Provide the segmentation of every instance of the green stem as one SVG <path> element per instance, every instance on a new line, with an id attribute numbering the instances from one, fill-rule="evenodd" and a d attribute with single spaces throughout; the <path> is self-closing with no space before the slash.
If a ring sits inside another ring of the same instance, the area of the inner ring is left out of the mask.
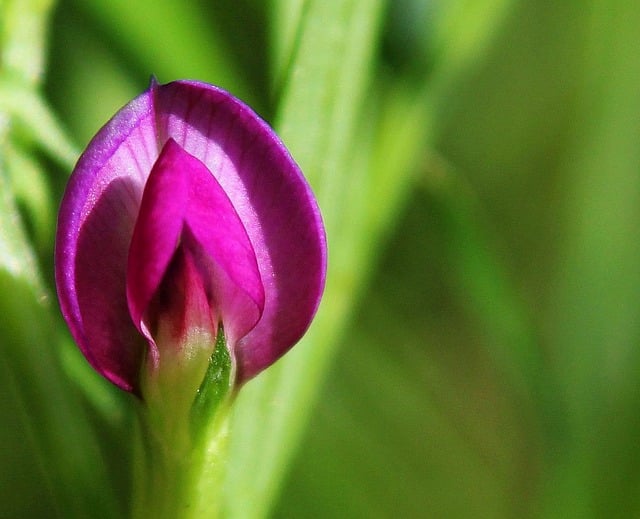
<path id="1" fill-rule="evenodd" d="M 233 369 L 223 329 L 219 326 L 215 345 L 207 366 L 193 366 L 190 361 L 200 364 L 202 357 L 198 355 L 192 356 L 185 362 L 179 358 L 180 348 L 172 355 L 165 351 L 158 368 L 144 371 L 142 391 L 144 398 L 139 407 L 139 423 L 134 470 L 133 518 L 176 519 L 216 518 L 220 516 L 221 500 L 220 495 L 227 458 L 228 419 L 230 407 L 236 394 L 233 387 Z M 190 339 L 197 341 L 184 351 L 206 351 L 199 343 L 203 338 L 196 334 Z"/>
<path id="2" fill-rule="evenodd" d="M 228 420 L 229 400 L 217 410 L 215 417 L 207 429 L 196 436 L 190 434 L 188 420 L 182 424 L 186 427 L 167 426 L 162 429 L 148 408 L 141 408 L 137 443 L 136 462 L 134 468 L 134 489 L 132 518 L 178 519 L 219 518 L 220 493 L 227 454 Z"/>

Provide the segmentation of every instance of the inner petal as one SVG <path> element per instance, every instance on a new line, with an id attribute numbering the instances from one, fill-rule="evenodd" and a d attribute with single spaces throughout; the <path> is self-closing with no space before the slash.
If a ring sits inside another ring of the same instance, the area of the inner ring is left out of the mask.
<path id="1" fill-rule="evenodd" d="M 212 346 L 215 342 L 218 319 L 208 297 L 204 279 L 190 251 L 179 245 L 169 265 L 158 290 L 144 316 L 145 325 L 148 329 L 151 337 L 150 343 L 151 349 L 150 353 L 152 366 L 157 366 L 161 356 L 168 354 L 187 360 L 197 355 L 195 351 L 184 351 L 185 348 L 200 347 L 204 344 Z"/>
<path id="2" fill-rule="evenodd" d="M 178 248 L 183 246 L 191 256 L 198 271 L 202 277 L 204 289 L 210 304 L 222 322 L 231 345 L 251 330 L 260 318 L 264 305 L 264 291 L 253 248 L 243 225 L 228 197 L 208 168 L 170 139 L 164 146 L 150 174 L 145 187 L 129 250 L 127 273 L 127 297 L 130 313 L 136 327 L 150 339 L 148 323 L 143 322 L 153 298 L 158 292 Z"/>

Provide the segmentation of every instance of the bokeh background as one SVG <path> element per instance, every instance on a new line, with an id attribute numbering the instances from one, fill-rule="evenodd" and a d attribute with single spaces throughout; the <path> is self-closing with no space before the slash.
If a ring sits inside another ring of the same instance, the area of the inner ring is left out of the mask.
<path id="1" fill-rule="evenodd" d="M 34 108 L 24 114 L 12 107 L 17 89 L 0 90 L 0 110 L 17 121 L 4 136 L 8 181 L 42 284 L 33 294 L 48 294 L 45 311 L 7 264 L 0 263 L 4 383 L 0 440 L 0 517 L 24 517 L 52 510 L 59 476 L 95 504 L 103 500 L 80 449 L 89 449 L 103 465 L 115 512 L 127 508 L 129 399 L 91 374 L 75 351 L 55 307 L 51 277 L 55 213 L 73 157 L 118 108 L 146 88 L 151 73 L 161 82 L 190 77 L 219 84 L 242 98 L 278 129 L 318 194 L 329 234 L 330 266 L 326 297 L 309 337 L 270 372 L 244 388 L 235 419 L 225 517 L 449 517 L 639 517 L 640 506 L 640 3 L 629 0 L 261 0 L 179 1 L 69 0 L 28 2 L 34 40 L 42 42 L 40 72 L 22 78 L 6 56 L 11 29 L 9 11 L 21 12 L 20 2 L 4 1 L 2 78 L 15 75 L 25 91 L 35 92 Z M 53 411 L 69 393 L 84 413 Z M 73 460 L 62 472 L 46 468 L 63 453 Z M 45 397 L 56 384 L 67 385 L 50 402 Z M 43 359 L 59 368 L 59 376 L 39 366 Z"/>

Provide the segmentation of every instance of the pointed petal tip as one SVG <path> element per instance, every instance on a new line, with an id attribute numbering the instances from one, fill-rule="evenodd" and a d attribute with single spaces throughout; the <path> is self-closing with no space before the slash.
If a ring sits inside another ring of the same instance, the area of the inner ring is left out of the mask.
<path id="1" fill-rule="evenodd" d="M 260 317 L 264 303 L 264 290 L 253 249 L 242 223 L 227 195 L 203 163 L 185 151 L 170 138 L 163 148 L 146 184 L 129 251 L 127 275 L 127 297 L 132 319 L 142 333 L 142 320 L 166 275 L 168 267 L 178 248 L 185 248 L 197 259 L 206 279 L 212 305 L 216 305 L 230 337 L 242 337 L 253 327 Z"/>

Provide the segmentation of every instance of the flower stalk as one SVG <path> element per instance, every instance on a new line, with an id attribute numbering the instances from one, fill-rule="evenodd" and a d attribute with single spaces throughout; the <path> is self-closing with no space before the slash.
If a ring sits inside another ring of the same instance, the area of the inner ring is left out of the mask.
<path id="1" fill-rule="evenodd" d="M 235 393 L 233 389 L 233 366 L 225 343 L 224 330 L 220 328 L 204 379 L 196 392 L 189 395 L 179 391 L 179 395 L 171 397 L 160 392 L 144 392 L 149 397 L 138 406 L 138 429 L 134 468 L 133 518 L 188 519 L 219 517 L 220 493 L 227 454 L 228 424 L 229 412 Z M 175 380 L 162 380 L 161 385 L 175 382 Z M 178 390 L 181 385 L 173 385 Z"/>

